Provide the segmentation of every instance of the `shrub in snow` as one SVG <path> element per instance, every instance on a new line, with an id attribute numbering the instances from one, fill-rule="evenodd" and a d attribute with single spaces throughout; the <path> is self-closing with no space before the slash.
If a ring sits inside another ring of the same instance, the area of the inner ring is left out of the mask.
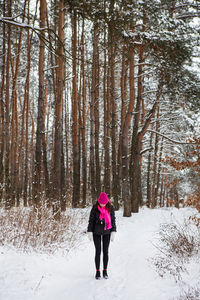
<path id="1" fill-rule="evenodd" d="M 1 210 L 0 219 L 0 245 L 4 245 L 10 247 L 14 247 L 26 251 L 36 250 L 37 251 L 51 253 L 61 249 L 68 251 L 78 244 L 86 226 L 85 221 L 87 219 L 86 215 L 87 211 L 79 209 L 74 210 L 72 209 L 67 209 L 65 213 L 62 213 L 60 221 L 55 220 L 51 210 L 44 207 L 42 207 L 40 217 L 38 217 L 33 208 L 13 208 L 10 210 Z"/>
<path id="2" fill-rule="evenodd" d="M 161 243 L 163 244 L 165 249 L 167 249 L 168 254 L 178 257 L 180 259 L 184 260 L 188 257 L 189 257 L 193 254 L 198 252 L 199 242 L 197 231 L 194 232 L 191 228 L 191 224 L 187 222 L 186 221 L 183 225 L 177 224 L 161 224 L 159 234 Z"/>
<path id="3" fill-rule="evenodd" d="M 176 281 L 182 280 L 182 276 L 187 270 L 186 266 L 190 261 L 191 258 L 194 257 L 198 260 L 198 255 L 200 252 L 200 235 L 199 228 L 189 220 L 183 222 L 183 224 L 177 223 L 169 223 L 161 224 L 160 229 L 158 233 L 158 241 L 156 245 L 155 245 L 158 250 L 157 257 L 152 259 L 154 265 L 158 274 L 162 277 L 167 273 L 173 276 Z"/>
<path id="4" fill-rule="evenodd" d="M 183 291 L 178 298 L 172 300 L 196 300 L 200 299 L 200 288 L 198 287 L 190 287 L 188 288 L 186 289 L 188 290 Z"/>

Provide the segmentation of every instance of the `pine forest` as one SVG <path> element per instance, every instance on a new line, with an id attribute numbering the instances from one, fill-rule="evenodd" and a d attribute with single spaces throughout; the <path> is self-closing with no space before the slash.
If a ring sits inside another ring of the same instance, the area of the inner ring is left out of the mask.
<path id="1" fill-rule="evenodd" d="M 180 202 L 192 201 L 199 192 L 199 149 L 200 145 L 199 126 L 199 87 L 199 1 L 169 0 L 152 1 L 110 0 L 75 1 L 57 0 L 24 1 L 4 0 L 1 4 L 0 28 L 1 32 L 1 74 L 0 91 L 1 95 L 0 142 L 0 199 L 2 207 L 28 206 L 52 208 L 55 215 L 59 218 L 61 212 L 70 206 L 74 208 L 83 207 L 95 201 L 100 192 L 104 191 L 112 198 L 116 210 L 124 206 L 124 216 L 130 216 L 132 212 L 138 212 L 140 206 L 144 204 L 150 207 L 174 205 L 178 207 Z"/>
<path id="2" fill-rule="evenodd" d="M 0 300 L 42 300 L 81 300 L 115 299 L 138 300 L 200 300 L 200 94 L 200 0 L 0 0 L 0 271 Z M 103 244 L 103 274 L 100 269 L 101 240 Z M 101 279 L 102 273 L 104 281 L 96 285 L 91 283 L 92 278 Z M 110 261 L 107 275 L 108 249 L 110 244 Z M 100 226 L 102 231 L 97 232 L 94 226 Z M 96 266 L 96 275 L 92 274 Z"/>

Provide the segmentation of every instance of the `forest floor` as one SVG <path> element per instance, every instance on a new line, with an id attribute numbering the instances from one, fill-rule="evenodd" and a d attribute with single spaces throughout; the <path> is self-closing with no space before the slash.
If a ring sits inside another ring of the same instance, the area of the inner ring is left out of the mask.
<path id="1" fill-rule="evenodd" d="M 187 272 L 184 273 L 182 280 L 176 282 L 171 274 L 167 274 L 163 278 L 158 275 L 151 260 L 158 255 L 158 250 L 155 246 L 158 240 L 158 232 L 161 224 L 174 222 L 174 220 L 181 222 L 190 215 L 191 209 L 183 208 L 179 210 L 174 208 L 151 210 L 143 207 L 138 214 L 134 214 L 129 218 L 122 218 L 122 210 L 116 212 L 117 230 L 116 238 L 110 245 L 110 257 L 108 269 L 109 279 L 95 280 L 94 253 L 94 248 L 93 243 L 88 240 L 86 234 L 82 237 L 82 241 L 79 246 L 68 254 L 54 253 L 56 254 L 27 253 L 23 253 L 4 247 L 0 247 L 0 300 L 58 300 L 109 300 L 115 299 L 122 300 L 167 300 L 178 299 L 183 290 L 198 285 L 200 268 L 194 259 L 187 264 Z"/>

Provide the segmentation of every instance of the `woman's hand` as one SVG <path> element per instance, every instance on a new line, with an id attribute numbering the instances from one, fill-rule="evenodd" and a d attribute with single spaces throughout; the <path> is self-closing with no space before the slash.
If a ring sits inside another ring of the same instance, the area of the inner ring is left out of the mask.
<path id="1" fill-rule="evenodd" d="M 111 234 L 111 241 L 113 242 L 114 241 L 116 232 L 114 231 L 112 231 Z"/>
<path id="2" fill-rule="evenodd" d="M 87 232 L 88 239 L 91 241 L 93 240 L 93 233 L 91 232 Z"/>

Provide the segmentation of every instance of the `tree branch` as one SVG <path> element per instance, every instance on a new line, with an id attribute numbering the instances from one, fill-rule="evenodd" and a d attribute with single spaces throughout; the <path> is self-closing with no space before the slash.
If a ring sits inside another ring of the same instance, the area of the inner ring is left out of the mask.
<path id="1" fill-rule="evenodd" d="M 147 148 L 141 151 L 140 154 L 141 155 L 142 155 L 147 152 L 149 151 L 149 152 L 153 150 L 153 147 L 149 147 L 151 148 Z"/>
<path id="2" fill-rule="evenodd" d="M 148 113 L 148 115 L 146 119 L 142 129 L 141 130 L 138 134 L 139 139 L 141 140 L 145 134 L 148 128 L 155 111 L 159 102 L 162 90 L 162 86 L 160 83 L 158 89 L 156 99 L 151 110 Z"/>
<path id="3" fill-rule="evenodd" d="M 184 145 L 185 144 L 194 144 L 196 143 L 186 142 L 182 142 L 174 140 L 162 134 L 161 133 L 154 130 L 150 130 L 150 129 L 146 131 L 151 132 L 159 135 L 172 142 L 172 143 Z"/>
<path id="4" fill-rule="evenodd" d="M 13 18 L 4 17 L 0 17 L 0 22 L 2 22 L 12 25 L 19 27 L 21 27 L 25 29 L 30 29 L 34 31 L 43 31 L 48 30 L 48 27 L 41 28 L 37 27 L 34 27 L 28 24 L 22 23 L 17 22 L 13 20 Z"/>

